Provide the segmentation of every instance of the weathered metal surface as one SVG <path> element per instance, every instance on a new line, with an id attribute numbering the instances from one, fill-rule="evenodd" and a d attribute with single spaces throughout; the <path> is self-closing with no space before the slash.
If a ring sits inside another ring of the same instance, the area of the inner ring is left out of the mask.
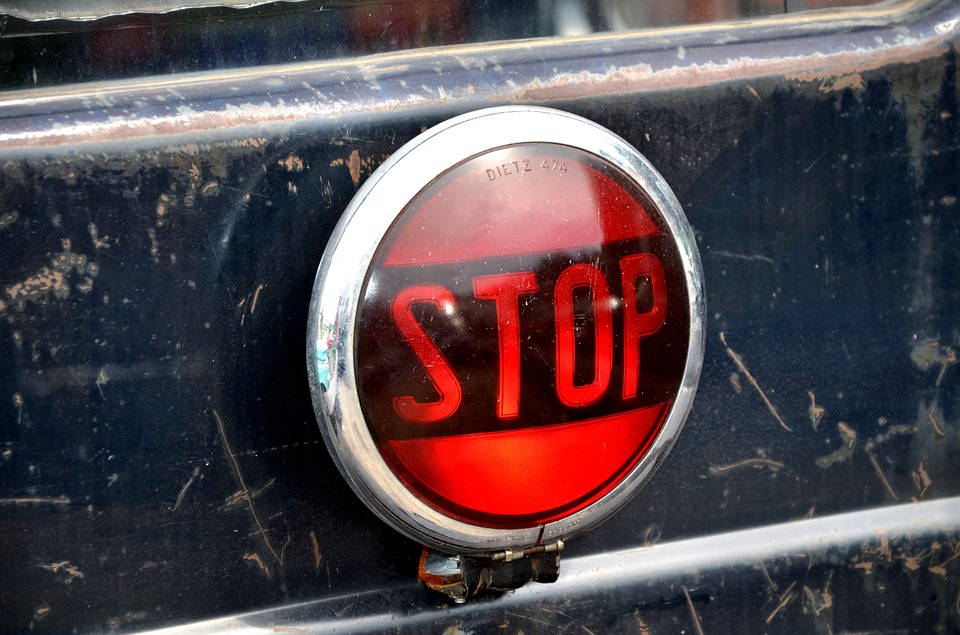
<path id="1" fill-rule="evenodd" d="M 563 541 L 547 545 L 538 545 L 515 552 L 508 550 L 488 556 L 448 555 L 437 552 L 424 546 L 418 569 L 418 579 L 430 589 L 444 594 L 458 603 L 480 596 L 496 594 L 521 588 L 531 582 L 552 583 L 557 580 L 560 569 Z"/>
<path id="2" fill-rule="evenodd" d="M 891 11 L 861 10 L 828 18 L 817 14 L 805 19 L 777 18 L 737 26 L 721 25 L 638 33 L 468 46 L 275 67 L 64 88 L 17 91 L 0 97 L 4 117 L 0 150 L 35 151 L 44 148 L 91 143 L 100 147 L 111 140 L 132 143 L 141 148 L 257 135 L 289 135 L 297 126 L 328 125 L 332 118 L 347 126 L 373 117 L 435 109 L 447 114 L 500 103 L 550 103 L 569 99 L 654 93 L 737 82 L 780 79 L 785 85 L 834 91 L 863 86 L 862 72 L 941 57 L 949 53 L 960 28 L 949 2 Z"/>
<path id="3" fill-rule="evenodd" d="M 7 0 L 0 4 L 0 13 L 7 14 L 27 20 L 42 21 L 58 19 L 66 19 L 83 21 L 141 13 L 163 13 L 181 11 L 185 8 L 213 7 L 224 8 L 228 7 L 247 8 L 275 4 L 275 0 L 189 0 L 185 2 L 181 0 L 126 0 L 122 3 L 112 2 L 73 2 L 61 0 L 41 0 L 25 3 L 14 0 Z M 285 0 L 291 3 L 303 3 L 307 0 Z"/>
<path id="4" fill-rule="evenodd" d="M 328 63 L 0 95 L 0 594 L 0 625 L 9 630 L 132 629 L 215 617 L 308 600 L 297 623 L 343 628 L 392 627 L 386 615 L 408 610 L 404 625 L 441 624 L 529 631 L 580 627 L 562 615 L 516 608 L 547 588 L 537 586 L 478 611 L 476 623 L 435 613 L 442 601 L 412 588 L 421 548 L 393 533 L 355 499 L 322 446 L 309 399 L 302 350 L 311 283 L 327 236 L 359 184 L 393 151 L 428 125 L 477 106 L 516 101 L 544 103 L 589 117 L 622 135 L 651 160 L 676 192 L 696 232 L 706 276 L 709 341 L 698 400 L 678 444 L 649 487 L 609 523 L 566 545 L 564 561 L 627 550 L 630 574 L 649 591 L 615 597 L 612 607 L 635 602 L 641 622 L 626 608 L 608 623 L 594 583 L 565 562 L 551 608 L 570 615 L 595 609 L 587 628 L 693 629 L 692 609 L 706 632 L 736 629 L 743 619 L 769 630 L 886 628 L 913 613 L 924 627 L 958 630 L 955 517 L 942 527 L 922 524 L 910 502 L 960 496 L 960 378 L 955 360 L 960 334 L 958 31 L 958 5 L 946 1 L 894 10 L 628 35 L 468 47 Z M 771 555 L 783 568 L 723 565 L 702 579 L 649 575 L 644 542 L 698 549 L 714 545 L 707 536 L 769 526 L 807 531 L 792 521 L 870 509 L 879 530 L 890 512 L 917 525 L 905 542 L 851 542 L 837 561 L 802 559 L 791 549 Z"/>
<path id="5" fill-rule="evenodd" d="M 622 633 L 804 632 L 811 633 L 862 632 L 955 632 L 954 595 L 960 562 L 959 552 L 960 499 L 947 499 L 746 530 L 577 558 L 564 564 L 564 573 L 556 584 L 526 586 L 512 594 L 475 603 L 438 605 L 433 611 L 421 611 L 424 591 L 411 582 L 382 591 L 353 595 L 199 623 L 185 632 L 321 632 L 358 633 L 380 630 L 419 633 L 465 633 L 481 631 L 587 633 L 615 632 Z"/>

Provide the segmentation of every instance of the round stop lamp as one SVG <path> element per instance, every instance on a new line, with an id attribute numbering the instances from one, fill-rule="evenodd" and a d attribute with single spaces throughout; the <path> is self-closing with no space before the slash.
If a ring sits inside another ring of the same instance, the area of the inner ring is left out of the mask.
<path id="1" fill-rule="evenodd" d="M 372 174 L 347 208 L 327 246 L 315 281 L 308 327 L 308 373 L 315 408 L 326 444 L 347 481 L 365 503 L 395 529 L 434 548 L 460 553 L 485 553 L 551 543 L 591 528 L 622 506 L 652 474 L 674 443 L 690 409 L 701 369 L 704 348 L 702 270 L 690 227 L 674 194 L 649 162 L 619 136 L 578 116 L 544 108 L 503 106 L 451 119 L 415 137 Z"/>

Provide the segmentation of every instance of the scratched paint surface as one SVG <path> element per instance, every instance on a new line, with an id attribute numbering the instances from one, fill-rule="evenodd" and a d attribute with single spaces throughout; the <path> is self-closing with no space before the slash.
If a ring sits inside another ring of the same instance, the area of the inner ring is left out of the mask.
<path id="1" fill-rule="evenodd" d="M 688 41 L 679 69 L 658 77 L 668 53 L 612 43 L 615 62 L 634 71 L 605 73 L 606 61 L 575 41 L 530 58 L 528 47 L 472 54 L 470 65 L 438 52 L 439 74 L 430 58 L 365 79 L 352 68 L 295 69 L 304 79 L 284 104 L 257 100 L 261 76 L 143 88 L 143 95 L 88 96 L 82 113 L 50 102 L 65 124 L 51 129 L 30 101 L 11 95 L 0 103 L 0 252 L 0 580 L 0 627 L 17 630 L 138 629 L 317 599 L 331 621 L 391 610 L 370 599 L 339 603 L 338 598 L 411 583 L 420 547 L 390 531 L 354 497 L 327 455 L 314 420 L 303 359 L 307 303 L 317 264 L 333 225 L 357 188 L 387 156 L 426 127 L 468 107 L 519 100 L 561 107 L 606 125 L 639 148 L 674 187 L 695 231 L 706 274 L 709 343 L 695 409 L 673 453 L 644 491 L 610 522 L 568 544 L 569 558 L 960 495 L 960 286 L 959 121 L 955 29 L 940 40 L 918 38 L 915 49 L 841 59 L 834 74 L 808 60 L 765 67 L 755 57 L 715 69 L 696 60 L 722 57 L 723 43 Z M 882 536 L 844 552 L 747 563 L 720 576 L 651 586 L 650 602 L 591 623 L 510 608 L 485 626 L 551 632 L 559 628 L 725 631 L 744 623 L 752 630 L 960 629 L 958 533 L 948 528 L 923 543 Z M 444 602 L 419 589 L 402 596 L 416 611 L 431 611 Z M 145 100 L 141 114 L 113 121 L 115 99 Z M 830 46 L 814 34 L 789 46 Z M 902 597 L 891 616 L 876 605 Z M 734 599 L 724 587 L 755 590 Z M 862 607 L 843 604 L 838 587 Z M 231 104 L 231 81 L 244 99 Z"/>

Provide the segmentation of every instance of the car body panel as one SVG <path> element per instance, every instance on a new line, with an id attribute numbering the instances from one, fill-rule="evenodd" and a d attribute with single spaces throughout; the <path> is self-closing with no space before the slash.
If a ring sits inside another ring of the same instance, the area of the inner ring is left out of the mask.
<path id="1" fill-rule="evenodd" d="M 14 91 L 0 95 L 0 444 L 1 624 L 9 630 L 141 629 L 295 606 L 252 619 L 255 626 L 349 630 L 408 629 L 516 630 L 686 628 L 716 630 L 959 629 L 956 499 L 960 491 L 960 379 L 955 363 L 960 337 L 960 245 L 957 64 L 960 9 L 955 2 L 930 2 L 676 29 L 435 48 L 367 57 Z M 568 543 L 557 587 L 535 586 L 482 604 L 476 621 L 414 583 L 421 547 L 390 530 L 355 498 L 324 448 L 310 401 L 303 355 L 310 290 L 326 240 L 356 190 L 379 164 L 423 129 L 468 110 L 508 103 L 547 105 L 587 117 L 621 135 L 649 159 L 675 191 L 695 232 L 705 271 L 707 344 L 699 396 L 674 450 L 640 494 L 610 522 Z M 623 577 L 592 576 L 584 572 L 620 562 Z M 773 545 L 756 558 L 748 547 L 753 540 Z M 714 556 L 730 542 L 741 545 L 725 560 Z"/>

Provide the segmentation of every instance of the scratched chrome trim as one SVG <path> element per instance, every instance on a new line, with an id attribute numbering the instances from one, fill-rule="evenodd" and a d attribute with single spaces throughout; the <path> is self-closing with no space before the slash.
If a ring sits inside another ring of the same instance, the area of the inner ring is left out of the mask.
<path id="1" fill-rule="evenodd" d="M 847 556 L 862 556 L 862 548 L 886 540 L 895 547 L 903 543 L 926 546 L 938 540 L 954 539 L 960 529 L 960 497 L 908 503 L 757 527 L 742 530 L 572 558 L 564 562 L 564 574 L 553 584 L 529 584 L 492 602 L 452 605 L 431 612 L 404 604 L 416 582 L 392 588 L 336 596 L 153 631 L 158 634 L 208 633 L 275 633 L 277 624 L 307 632 L 366 633 L 387 629 L 398 630 L 438 631 L 465 618 L 476 624 L 495 624 L 502 621 L 503 612 L 538 607 L 548 610 L 564 608 L 571 613 L 570 598 L 577 598 L 580 605 L 593 601 L 604 601 L 611 614 L 632 611 L 646 602 L 661 604 L 665 593 L 679 593 L 679 588 L 686 584 L 717 589 L 718 579 L 744 568 L 756 571 L 761 563 L 805 570 L 813 563 L 833 563 L 832 567 L 847 568 Z M 710 598 L 734 611 L 738 606 L 738 597 Z"/>
<path id="2" fill-rule="evenodd" d="M 377 250 L 394 220 L 418 193 L 444 171 L 473 156 L 500 147 L 524 143 L 551 143 L 581 149 L 611 163 L 639 185 L 660 212 L 677 244 L 685 274 L 689 302 L 690 330 L 687 361 L 676 399 L 658 437 L 634 469 L 604 498 L 566 518 L 543 525 L 541 541 L 550 542 L 587 531 L 621 507 L 656 469 L 672 447 L 691 408 L 702 365 L 705 344 L 703 272 L 693 234 L 677 198 L 655 168 L 627 142 L 610 131 L 581 117 L 552 109 L 514 106 L 486 109 L 453 118 L 421 134 L 400 149 L 372 175 L 349 204 L 332 235 L 320 263 L 313 290 L 308 323 L 307 354 L 308 377 L 315 410 L 324 439 L 339 468 L 358 496 L 386 522 L 407 536 L 444 551 L 483 553 L 506 548 L 521 548 L 537 543 L 541 526 L 512 530 L 487 528 L 455 520 L 423 502 L 405 487 L 383 460 L 366 425 L 357 392 L 354 333 L 365 278 Z"/>
<path id="3" fill-rule="evenodd" d="M 781 76 L 804 86 L 950 54 L 960 33 L 960 7 L 955 0 L 909 0 L 901 4 L 789 14 L 749 21 L 577 36 L 508 41 L 410 50 L 352 58 L 91 82 L 69 85 L 0 91 L 0 158 L 45 157 L 51 153 L 122 153 L 158 148 L 164 152 L 192 152 L 189 148 L 252 138 L 286 137 L 294 132 L 334 125 L 369 124 L 371 118 L 386 115 L 451 115 L 497 103 L 548 103 L 591 96 L 657 94 Z M 605 55 L 594 55 L 599 46 Z"/>

